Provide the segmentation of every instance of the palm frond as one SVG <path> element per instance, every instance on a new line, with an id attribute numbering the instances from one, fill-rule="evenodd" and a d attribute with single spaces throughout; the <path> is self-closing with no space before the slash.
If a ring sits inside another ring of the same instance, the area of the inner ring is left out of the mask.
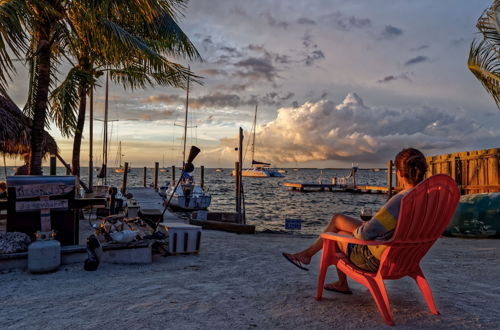
<path id="1" fill-rule="evenodd" d="M 499 108 L 500 108 L 500 64 L 499 49 L 494 45 L 484 40 L 480 42 L 474 41 L 471 45 L 468 62 L 468 68 L 482 84 L 486 90 L 493 98 Z"/>
<path id="2" fill-rule="evenodd" d="M 50 116 L 60 130 L 63 136 L 67 137 L 72 136 L 76 127 L 78 109 L 80 101 L 79 90 L 81 88 L 86 89 L 92 84 L 93 80 L 92 74 L 84 71 L 77 67 L 73 67 L 68 73 L 64 81 L 56 88 L 52 91 L 50 98 L 51 107 L 50 112 Z"/>
<path id="3" fill-rule="evenodd" d="M 500 0 L 495 0 L 491 7 L 485 10 L 480 18 L 479 18 L 476 26 L 483 35 L 484 39 L 496 44 L 499 45 L 500 43 Z"/>
<path id="4" fill-rule="evenodd" d="M 26 31 L 23 26 L 23 17 L 26 11 L 25 1 L 19 0 L 7 0 L 0 3 L 0 92 L 5 95 L 6 93 L 7 83 L 12 80 L 12 76 L 15 72 L 15 68 L 12 61 L 11 56 L 8 51 L 9 48 L 11 52 L 17 59 L 21 59 L 21 54 L 28 49 L 28 37 Z"/>

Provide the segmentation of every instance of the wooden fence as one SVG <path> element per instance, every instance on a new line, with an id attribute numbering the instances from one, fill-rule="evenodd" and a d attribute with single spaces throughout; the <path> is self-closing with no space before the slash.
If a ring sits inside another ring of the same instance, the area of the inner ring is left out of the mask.
<path id="1" fill-rule="evenodd" d="M 428 168 L 427 177 L 432 175 L 441 173 L 449 175 L 456 181 L 459 186 L 462 195 L 493 192 L 500 192 L 499 166 L 500 162 L 500 148 L 461 152 L 427 157 Z"/>

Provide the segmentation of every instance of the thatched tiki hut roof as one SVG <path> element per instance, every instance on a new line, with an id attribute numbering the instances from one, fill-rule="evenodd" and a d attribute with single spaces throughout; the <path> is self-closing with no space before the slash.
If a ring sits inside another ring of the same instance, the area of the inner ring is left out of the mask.
<path id="1" fill-rule="evenodd" d="M 7 97 L 0 95 L 0 153 L 9 154 L 22 154 L 30 151 L 31 141 L 31 127 L 32 123 L 31 119 L 24 114 L 16 105 L 12 100 Z M 44 133 L 43 150 L 44 156 L 48 153 L 57 155 L 58 151 L 58 147 L 54 139 L 46 132 Z"/>

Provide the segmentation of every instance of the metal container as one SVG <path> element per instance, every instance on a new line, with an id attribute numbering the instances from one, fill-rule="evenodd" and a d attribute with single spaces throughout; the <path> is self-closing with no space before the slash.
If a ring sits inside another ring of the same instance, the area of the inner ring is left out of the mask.
<path id="1" fill-rule="evenodd" d="M 37 240 L 30 244 L 28 248 L 28 270 L 32 273 L 44 273 L 53 271 L 57 269 L 61 263 L 61 246 L 59 241 L 53 239 L 55 233 L 51 232 L 37 232 Z"/>

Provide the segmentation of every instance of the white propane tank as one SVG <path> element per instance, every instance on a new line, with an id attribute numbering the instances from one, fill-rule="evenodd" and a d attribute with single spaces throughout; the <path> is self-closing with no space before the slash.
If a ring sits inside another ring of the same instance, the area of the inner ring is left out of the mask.
<path id="1" fill-rule="evenodd" d="M 32 243 L 28 246 L 28 270 L 32 273 L 44 273 L 56 270 L 61 263 L 61 247 L 59 241 L 53 239 L 54 235 L 54 232 L 37 232 L 37 240 Z"/>

